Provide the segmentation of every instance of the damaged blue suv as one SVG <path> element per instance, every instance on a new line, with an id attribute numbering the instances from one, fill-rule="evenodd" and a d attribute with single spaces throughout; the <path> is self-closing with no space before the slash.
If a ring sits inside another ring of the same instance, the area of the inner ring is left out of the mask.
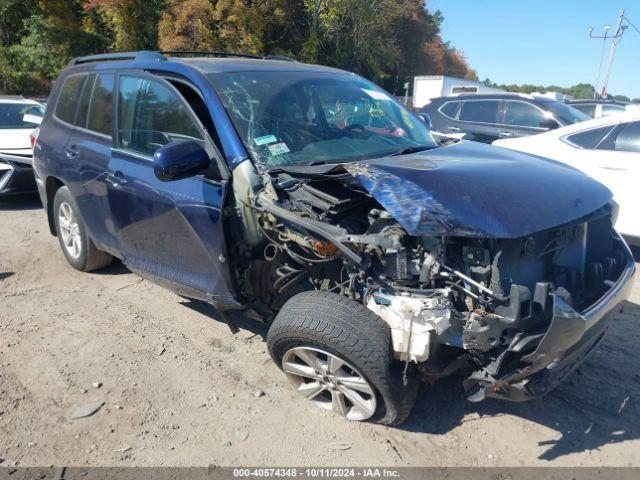
<path id="1" fill-rule="evenodd" d="M 270 324 L 266 342 L 271 356 L 297 391 L 313 405 L 353 420 L 398 424 L 410 414 L 420 377 L 431 382 L 448 375 L 460 375 L 472 402 L 489 397 L 520 401 L 547 393 L 596 348 L 629 293 L 635 266 L 627 246 L 614 229 L 616 207 L 607 188 L 570 167 L 507 150 L 465 141 L 450 146 L 438 147 L 421 119 L 371 82 L 348 72 L 280 59 L 223 54 L 167 54 L 156 52 L 133 52 L 75 59 L 57 80 L 35 144 L 34 163 L 37 183 L 52 234 L 58 237 L 63 254 L 75 269 L 89 271 L 107 266 L 114 257 L 145 278 L 164 285 L 180 295 L 213 304 L 231 327 L 237 314 Z"/>

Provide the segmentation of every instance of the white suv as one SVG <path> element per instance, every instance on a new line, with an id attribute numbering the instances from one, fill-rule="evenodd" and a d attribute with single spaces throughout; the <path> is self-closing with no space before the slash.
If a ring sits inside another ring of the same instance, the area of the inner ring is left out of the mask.
<path id="1" fill-rule="evenodd" d="M 31 139 L 31 134 L 39 125 L 44 115 L 45 108 L 40 103 L 17 96 L 0 96 L 0 195 L 30 192 L 36 191 L 35 181 L 32 166 L 33 153 Z"/>

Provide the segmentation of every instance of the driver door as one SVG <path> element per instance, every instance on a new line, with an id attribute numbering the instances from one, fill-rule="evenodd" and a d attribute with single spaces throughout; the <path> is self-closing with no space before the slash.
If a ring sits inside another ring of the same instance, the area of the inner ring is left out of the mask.
<path id="1" fill-rule="evenodd" d="M 208 151 L 214 165 L 219 154 L 198 118 L 177 90 L 168 82 L 154 75 L 140 74 L 119 75 L 117 90 L 117 129 L 114 136 L 116 147 L 112 151 L 107 174 L 109 205 L 123 261 L 132 270 L 183 295 L 218 303 L 232 302 L 227 264 L 221 212 L 227 186 L 227 181 L 207 174 L 169 182 L 162 182 L 154 175 L 153 154 L 161 146 L 180 140 L 190 140 L 198 143 Z"/>

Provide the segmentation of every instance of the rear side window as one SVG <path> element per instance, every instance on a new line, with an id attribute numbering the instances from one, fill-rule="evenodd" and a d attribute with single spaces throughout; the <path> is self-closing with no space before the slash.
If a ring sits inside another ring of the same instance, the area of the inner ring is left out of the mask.
<path id="1" fill-rule="evenodd" d="M 85 128 L 87 120 L 88 108 L 92 93 L 96 76 L 95 74 L 90 74 L 87 79 L 85 83 L 84 89 L 81 97 L 79 103 L 78 111 L 76 115 L 75 125 Z"/>
<path id="2" fill-rule="evenodd" d="M 120 148 L 151 156 L 157 149 L 166 144 L 180 140 L 193 140 L 204 146 L 204 136 L 197 123 L 175 92 L 161 83 L 145 78 L 122 76 L 119 81 L 118 110 L 119 120 L 118 143 Z"/>
<path id="3" fill-rule="evenodd" d="M 602 109 L 602 116 L 608 116 L 620 113 L 625 112 L 625 107 L 620 105 L 617 105 L 603 104 Z"/>
<path id="4" fill-rule="evenodd" d="M 606 126 L 581 132 L 568 136 L 567 140 L 571 143 L 579 147 L 586 149 L 595 149 L 600 143 L 614 127 L 612 126 Z"/>
<path id="5" fill-rule="evenodd" d="M 455 117 L 457 109 L 459 102 L 447 102 L 439 109 L 442 114 L 452 119 L 455 119 Z"/>
<path id="6" fill-rule="evenodd" d="M 640 153 L 640 122 L 631 122 L 624 125 L 612 139 L 601 146 L 601 149 L 630 152 Z"/>
<path id="7" fill-rule="evenodd" d="M 74 123 L 76 110 L 78 103 L 86 77 L 86 75 L 74 75 L 67 78 L 64 83 L 59 96 L 55 112 L 56 117 L 65 122 L 72 124 Z"/>
<path id="8" fill-rule="evenodd" d="M 571 106 L 580 111 L 588 115 L 593 118 L 595 115 L 596 105 L 594 104 L 571 104 Z"/>
<path id="9" fill-rule="evenodd" d="M 90 130 L 108 135 L 112 134 L 112 103 L 114 83 L 114 74 L 100 74 L 96 81 L 93 89 L 93 93 L 89 107 L 89 118 L 87 128 Z"/>
<path id="10" fill-rule="evenodd" d="M 504 122 L 506 125 L 526 127 L 532 127 L 539 128 L 546 117 L 542 111 L 534 106 L 528 103 L 520 101 L 506 101 L 505 118 Z"/>
<path id="11" fill-rule="evenodd" d="M 483 101 L 478 100 L 476 101 L 469 101 L 463 102 L 459 115 L 459 120 L 483 123 L 496 123 L 499 104 L 499 101 L 489 101 L 491 100 Z"/>

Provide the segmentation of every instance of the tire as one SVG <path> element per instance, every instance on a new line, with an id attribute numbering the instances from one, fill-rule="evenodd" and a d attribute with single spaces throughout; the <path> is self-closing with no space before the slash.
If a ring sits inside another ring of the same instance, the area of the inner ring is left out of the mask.
<path id="1" fill-rule="evenodd" d="M 364 420 L 387 425 L 398 425 L 408 417 L 415 401 L 419 383 L 414 373 L 410 372 L 408 386 L 403 386 L 402 365 L 393 360 L 390 328 L 381 318 L 361 304 L 344 296 L 326 292 L 314 291 L 300 293 L 287 301 L 270 327 L 267 337 L 267 343 L 271 357 L 289 378 L 297 389 L 317 406 L 336 411 L 351 420 Z M 372 415 L 353 415 L 356 404 L 349 401 L 350 409 L 346 415 L 344 407 L 334 408 L 333 397 L 344 388 L 340 379 L 346 376 L 361 376 L 373 389 L 374 403 L 366 392 L 362 394 L 368 408 L 373 407 Z M 334 356 L 348 365 L 327 381 L 327 366 L 334 360 Z M 315 372 L 307 366 L 313 363 L 302 359 L 298 354 L 303 352 L 305 358 L 316 356 L 313 366 L 321 365 Z M 307 396 L 314 393 L 310 387 L 318 384 L 331 391 L 323 390 L 314 397 Z M 301 366 L 305 373 L 298 374 Z"/>
<path id="2" fill-rule="evenodd" d="M 111 255 L 98 249 L 88 235 L 84 223 L 79 215 L 77 205 L 68 188 L 63 186 L 56 191 L 53 203 L 53 215 L 57 236 L 64 255 L 70 265 L 77 270 L 88 272 L 108 266 L 114 260 Z"/>

